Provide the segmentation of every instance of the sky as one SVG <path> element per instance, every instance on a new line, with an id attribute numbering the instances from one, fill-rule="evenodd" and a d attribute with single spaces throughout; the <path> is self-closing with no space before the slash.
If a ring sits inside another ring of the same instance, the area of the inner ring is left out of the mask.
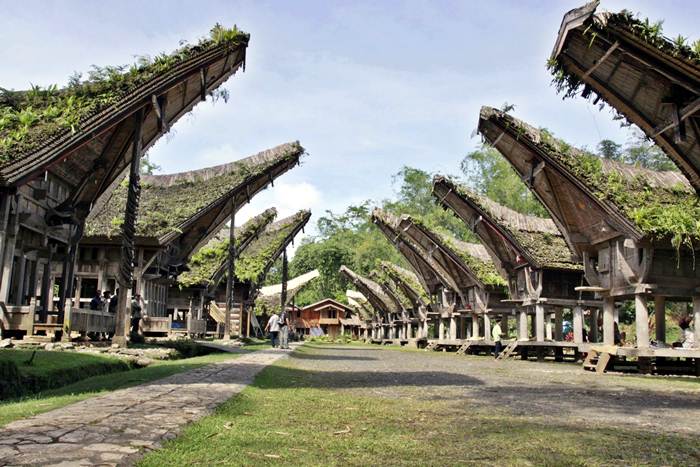
<path id="1" fill-rule="evenodd" d="M 0 88 L 24 89 L 32 85 L 65 84 L 73 71 L 87 72 L 92 65 L 133 64 L 135 57 L 176 50 L 181 40 L 197 41 L 216 23 L 234 25 L 251 34 L 245 73 L 239 72 L 224 85 L 231 95 L 228 103 L 201 103 L 150 150 L 149 159 L 161 167 L 160 173 L 172 173 L 227 163 L 288 141 L 299 140 L 308 152 L 301 166 L 287 173 L 240 211 L 239 222 L 274 205 L 283 217 L 306 207 L 313 211 L 312 223 L 327 210 L 342 212 L 346 206 L 369 199 L 380 200 L 394 196 L 393 175 L 406 165 L 444 174 L 459 174 L 459 161 L 481 143 L 473 134 L 481 105 L 499 107 L 505 102 L 516 105 L 515 115 L 534 125 L 545 127 L 572 144 L 593 148 L 603 138 L 624 142 L 630 137 L 607 112 L 580 98 L 562 100 L 550 85 L 551 78 L 545 67 L 564 13 L 583 4 L 585 0 L 539 1 L 291 1 L 124 1 L 0 0 Z M 690 0 L 646 1 L 603 1 L 600 8 L 615 11 L 626 8 L 655 20 L 663 18 L 665 36 L 697 34 L 700 2 Z"/>

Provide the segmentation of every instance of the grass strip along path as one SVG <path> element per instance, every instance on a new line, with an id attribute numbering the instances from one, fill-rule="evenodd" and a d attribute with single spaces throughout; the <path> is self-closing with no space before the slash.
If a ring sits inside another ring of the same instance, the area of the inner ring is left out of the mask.
<path id="1" fill-rule="evenodd" d="M 579 367 L 528 362 L 494 362 L 491 358 L 403 352 L 358 346 L 306 344 L 289 358 L 263 370 L 248 388 L 223 405 L 213 414 L 188 427 L 180 437 L 142 459 L 140 466 L 183 465 L 491 465 L 697 465 L 700 461 L 700 386 L 676 384 L 657 390 L 636 387 L 640 378 L 611 378 L 583 372 Z"/>

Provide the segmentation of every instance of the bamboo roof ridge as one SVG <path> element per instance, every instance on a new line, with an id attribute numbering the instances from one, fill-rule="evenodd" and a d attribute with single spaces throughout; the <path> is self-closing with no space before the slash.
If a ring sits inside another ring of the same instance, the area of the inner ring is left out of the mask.
<path id="1" fill-rule="evenodd" d="M 348 278 L 360 291 L 368 300 L 374 309 L 379 312 L 388 313 L 400 313 L 401 309 L 385 292 L 379 284 L 368 278 L 357 274 L 346 266 L 342 265 L 340 269 L 340 273 Z"/>
<path id="2" fill-rule="evenodd" d="M 270 285 L 261 287 L 256 302 L 256 308 L 261 307 L 270 310 L 277 310 L 282 308 L 281 299 L 282 287 L 282 283 Z M 287 296 L 285 306 L 312 281 L 320 276 L 319 270 L 313 270 L 290 279 L 287 283 Z"/>
<path id="3" fill-rule="evenodd" d="M 571 232 L 585 234 L 588 238 L 584 243 L 594 238 L 605 239 L 598 232 L 583 232 L 597 226 L 592 230 L 603 231 L 607 236 L 624 234 L 637 241 L 646 238 L 657 241 L 671 240 L 674 245 L 689 244 L 700 238 L 700 229 L 696 221 L 700 216 L 700 200 L 691 185 L 678 171 L 656 171 L 605 159 L 572 147 L 544 130 L 539 129 L 496 109 L 485 107 L 481 111 L 479 130 L 487 141 L 494 142 L 497 148 L 521 176 L 529 178 L 532 189 L 567 235 L 572 246 L 580 241 L 570 235 Z M 586 210 L 585 220 L 580 215 L 584 205 Z"/>
<path id="4" fill-rule="evenodd" d="M 228 259 L 229 237 L 229 226 L 224 226 L 209 242 L 197 251 L 190 259 L 187 265 L 189 270 L 184 272 L 178 276 L 178 281 L 181 286 L 186 287 L 201 285 L 208 286 L 219 281 L 224 275 Z M 235 228 L 236 258 L 240 256 L 248 247 L 253 240 L 276 218 L 277 212 L 275 208 L 269 208 L 246 222 L 242 226 Z"/>
<path id="5" fill-rule="evenodd" d="M 700 49 L 691 47 L 682 40 L 672 40 L 663 36 L 661 24 L 639 19 L 625 9 L 617 13 L 596 12 L 599 2 L 595 1 L 569 12 L 564 16 L 548 66 L 553 75 L 556 88 L 568 98 L 580 92 L 582 97 L 596 96 L 596 104 L 601 98 L 616 110 L 621 116 L 640 127 L 648 137 L 652 138 L 682 171 L 696 191 L 700 190 L 700 127 L 697 120 L 700 109 Z"/>
<path id="6" fill-rule="evenodd" d="M 235 264 L 235 273 L 238 281 L 250 281 L 255 284 L 260 284 L 271 266 L 308 222 L 311 216 L 311 212 L 307 210 L 301 210 L 292 215 L 268 225 L 239 257 Z"/>
<path id="7" fill-rule="evenodd" d="M 237 208 L 242 207 L 248 199 L 266 187 L 272 180 L 290 169 L 299 162 L 304 150 L 298 142 L 284 144 L 238 161 L 214 167 L 174 174 L 142 176 L 142 187 L 136 226 L 137 237 L 154 239 L 158 244 L 164 244 L 179 236 L 203 216 L 213 211 L 219 212 L 209 231 L 215 231 L 228 220 L 232 207 L 231 199 L 235 197 Z M 88 217 L 85 233 L 86 237 L 101 237 L 112 238 L 120 234 L 129 183 L 122 183 L 106 193 Z"/>
<path id="8" fill-rule="evenodd" d="M 451 209 L 473 229 L 483 221 L 487 221 L 488 231 L 475 230 L 483 242 L 498 268 L 505 265 L 510 268 L 526 262 L 537 268 L 544 268 L 568 270 L 582 270 L 582 265 L 577 260 L 552 220 L 521 214 L 473 192 L 464 186 L 444 176 L 435 176 L 433 184 L 433 194 L 437 197 L 440 204 Z M 507 247 L 498 249 L 489 244 L 495 237 Z M 507 271 L 499 270 L 502 276 L 507 276 Z M 466 219 L 465 216 L 474 216 Z M 466 211 L 462 212 L 463 207 Z"/>
<path id="9" fill-rule="evenodd" d="M 82 177 L 89 173 L 92 183 L 81 188 L 80 199 L 91 204 L 130 162 L 135 118 L 142 110 L 145 114 L 141 144 L 145 151 L 180 118 L 215 90 L 244 65 L 249 36 L 236 28 L 226 29 L 217 24 L 208 37 L 195 44 L 183 46 L 170 55 L 162 54 L 152 60 L 145 58 L 130 68 L 122 67 L 94 68 L 88 81 L 72 80 L 65 89 L 57 89 L 54 85 L 44 89 L 35 86 L 27 91 L 9 91 L 0 89 L 0 186 L 8 186 L 28 180 L 47 170 L 55 171 L 75 186 L 80 186 Z"/>

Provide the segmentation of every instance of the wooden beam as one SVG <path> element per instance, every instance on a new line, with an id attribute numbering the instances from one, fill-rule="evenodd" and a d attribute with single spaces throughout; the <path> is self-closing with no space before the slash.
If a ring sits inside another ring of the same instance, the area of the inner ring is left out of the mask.
<path id="1" fill-rule="evenodd" d="M 585 72 L 583 76 L 586 77 L 596 70 L 602 63 L 608 59 L 611 55 L 620 45 L 619 41 L 616 41 L 603 55 L 594 65 Z"/>
<path id="2" fill-rule="evenodd" d="M 656 127 L 653 131 L 652 138 L 666 131 L 671 128 L 677 127 L 683 121 L 692 116 L 700 110 L 700 97 L 698 97 L 679 110 L 677 105 L 672 104 L 672 116 L 668 119 Z M 680 141 L 674 141 L 677 143 Z"/>

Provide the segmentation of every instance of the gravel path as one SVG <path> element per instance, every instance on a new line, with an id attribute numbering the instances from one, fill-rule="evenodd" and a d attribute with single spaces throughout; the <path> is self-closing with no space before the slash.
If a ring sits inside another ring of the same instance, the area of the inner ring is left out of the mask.
<path id="1" fill-rule="evenodd" d="M 92 398 L 30 418 L 13 422 L 0 429 L 0 465 L 122 465 L 134 463 L 145 450 L 155 449 L 165 440 L 174 438 L 183 426 L 206 415 L 252 382 L 256 374 L 267 366 L 289 354 L 279 350 L 265 350 L 175 375 L 146 384 L 112 392 L 106 395 Z"/>
<path id="2" fill-rule="evenodd" d="M 624 427 L 669 433 L 700 434 L 700 380 L 633 376 L 600 375 L 582 370 L 580 365 L 561 363 L 542 363 L 518 361 L 496 361 L 491 358 L 429 352 L 410 352 L 358 346 L 323 346 L 310 346 L 310 352 L 293 354 L 287 362 L 300 371 L 310 372 L 313 385 L 351 391 L 361 388 L 363 394 L 372 393 L 380 397 L 467 401 L 487 407 L 496 406 L 515 415 L 539 417 L 553 415 L 559 422 L 582 423 L 591 426 Z"/>

